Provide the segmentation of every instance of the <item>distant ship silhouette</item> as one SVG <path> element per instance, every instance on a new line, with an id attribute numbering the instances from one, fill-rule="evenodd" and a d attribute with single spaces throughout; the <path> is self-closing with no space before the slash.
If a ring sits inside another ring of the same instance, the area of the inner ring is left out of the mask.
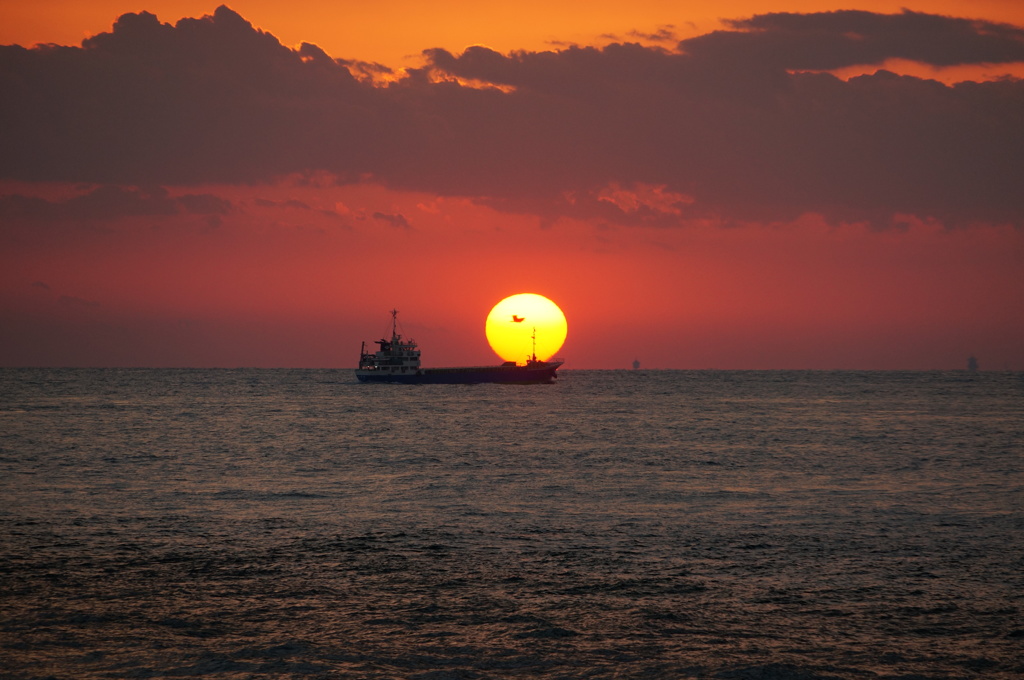
<path id="1" fill-rule="evenodd" d="M 636 359 L 632 362 L 632 366 L 634 370 L 635 370 L 639 369 L 640 365 L 640 360 Z"/>
<path id="2" fill-rule="evenodd" d="M 979 366 L 977 360 L 972 354 L 967 361 L 967 370 L 970 372 L 975 372 L 979 370 Z"/>

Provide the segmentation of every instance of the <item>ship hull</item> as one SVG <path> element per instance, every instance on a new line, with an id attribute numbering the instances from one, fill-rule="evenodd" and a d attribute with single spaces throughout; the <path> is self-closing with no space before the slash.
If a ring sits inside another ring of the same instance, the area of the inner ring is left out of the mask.
<path id="1" fill-rule="evenodd" d="M 557 382 L 556 370 L 562 362 L 538 362 L 542 365 L 520 366 L 466 367 L 421 369 L 408 373 L 392 373 L 375 370 L 356 370 L 356 376 L 360 382 L 408 384 L 475 384 L 490 383 L 513 384 L 541 384 Z"/>

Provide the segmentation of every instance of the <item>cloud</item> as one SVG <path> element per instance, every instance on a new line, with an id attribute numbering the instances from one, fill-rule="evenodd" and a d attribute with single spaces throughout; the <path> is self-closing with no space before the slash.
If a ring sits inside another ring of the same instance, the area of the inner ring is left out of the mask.
<path id="1" fill-rule="evenodd" d="M 146 186 L 263 182 L 285 175 L 329 177 L 337 183 L 372 181 L 394 188 L 470 197 L 503 210 L 533 212 L 547 220 L 583 214 L 625 224 L 679 225 L 691 219 L 774 221 L 815 213 L 833 222 L 867 222 L 886 228 L 897 214 L 957 224 L 1023 221 L 1024 193 L 1017 187 L 1024 171 L 1024 83 L 1017 80 L 949 85 L 885 72 L 844 81 L 816 71 L 901 58 L 941 65 L 1024 61 L 1024 34 L 1019 27 L 909 12 L 887 15 L 859 11 L 761 15 L 728 23 L 729 29 L 682 41 L 675 51 L 629 43 L 503 54 L 478 46 L 456 55 L 441 49 L 426 50 L 427 66 L 398 75 L 362 62 L 334 60 L 313 44 L 289 49 L 224 6 L 210 16 L 165 25 L 150 13 L 126 14 L 111 29 L 74 47 L 0 47 L 0 178 Z M 227 209 L 211 197 L 166 197 L 108 190 L 59 208 L 37 198 L 5 197 L 0 212 L 27 215 L 74 209 L 84 215 L 133 214 Z M 661 198 L 641 210 L 607 198 L 614 187 L 652 197 L 643 187 L 658 187 L 664 196 L 684 196 L 667 211 Z"/>
<path id="2" fill-rule="evenodd" d="M 52 201 L 38 197 L 15 194 L 0 196 L 0 218 L 44 222 L 68 220 L 91 221 L 107 221 L 128 217 L 151 216 L 167 216 L 185 213 L 190 214 L 214 216 L 226 214 L 232 209 L 230 202 L 210 194 L 190 194 L 174 197 L 161 187 L 147 189 L 106 185 L 92 189 L 87 193 L 61 201 Z"/>
<path id="3" fill-rule="evenodd" d="M 573 48 L 559 52 L 501 55 L 478 47 L 456 56 L 437 50 L 431 55 L 437 67 L 454 75 L 513 86 L 505 111 L 487 144 L 472 145 L 487 157 L 533 169 L 532 174 L 505 177 L 506 192 L 479 191 L 498 202 L 534 204 L 548 186 L 551 206 L 568 192 L 579 198 L 596 195 L 609 184 L 653 183 L 694 199 L 682 216 L 737 221 L 791 220 L 811 212 L 835 222 L 867 222 L 885 228 L 897 212 L 959 225 L 975 221 L 1022 223 L 1024 195 L 1014 187 L 1024 172 L 1024 83 L 1016 80 L 950 85 L 882 72 L 845 82 L 829 75 L 706 63 L 687 54 L 665 53 L 632 45 L 613 45 L 603 49 Z M 472 116 L 482 121 L 496 118 L 480 100 Z M 488 172 L 468 158 L 463 166 L 479 180 Z M 531 129 L 531 136 L 508 133 L 520 127 Z"/>
<path id="4" fill-rule="evenodd" d="M 379 212 L 373 212 L 373 218 L 384 222 L 395 228 L 406 229 L 411 229 L 411 225 L 403 214 L 390 214 Z"/>
<path id="5" fill-rule="evenodd" d="M 890 15 L 854 10 L 843 10 L 809 14 L 773 13 L 724 22 L 734 30 L 715 32 L 679 42 L 681 51 L 708 63 L 736 62 L 758 68 L 829 70 L 853 65 L 880 64 L 888 59 L 899 58 L 940 66 L 1024 61 L 1024 29 L 1006 24 L 933 15 L 909 11 Z"/>
<path id="6" fill-rule="evenodd" d="M 212 181 L 252 181 L 280 173 L 323 165 L 322 158 L 342 151 L 321 136 L 333 118 L 342 126 L 361 124 L 361 109 L 351 95 L 373 88 L 362 86 L 342 67 L 313 46 L 290 50 L 222 5 L 212 16 L 182 20 L 172 27 L 146 12 L 120 16 L 111 31 L 89 38 L 79 47 L 39 47 L 28 50 L 14 45 L 0 48 L 0 81 L 5 93 L 0 113 L 6 131 L 0 139 L 0 175 L 30 179 L 60 179 L 139 184 L 185 184 Z"/>
<path id="7" fill-rule="evenodd" d="M 288 211 L 296 211 L 302 213 L 311 213 L 318 217 L 324 217 L 343 226 L 349 226 L 345 216 L 351 212 L 342 204 L 337 203 L 330 208 L 316 208 L 305 202 L 295 199 L 290 199 L 278 201 L 262 198 L 255 198 L 252 203 L 259 208 L 277 209 Z"/>
<path id="8" fill-rule="evenodd" d="M 390 68 L 384 65 L 374 62 L 368 62 L 357 60 L 350 60 L 338 59 L 336 63 L 344 67 L 351 73 L 360 80 L 369 82 L 380 81 L 385 82 L 396 79 L 396 73 Z"/>
<path id="9" fill-rule="evenodd" d="M 658 42 L 662 43 L 675 42 L 677 39 L 674 25 L 665 25 L 660 27 L 655 33 L 647 33 L 635 30 L 629 32 L 629 36 L 651 42 Z"/>

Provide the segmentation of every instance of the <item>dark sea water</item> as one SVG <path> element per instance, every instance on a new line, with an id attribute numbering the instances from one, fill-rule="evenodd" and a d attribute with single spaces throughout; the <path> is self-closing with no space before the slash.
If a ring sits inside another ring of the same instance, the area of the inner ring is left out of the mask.
<path id="1" fill-rule="evenodd" d="M 4 678 L 721 678 L 742 680 L 1024 678 L 1024 373 L 565 371 L 552 386 L 398 386 L 357 384 L 349 371 L 235 370 L 32 370 L 0 370 L 0 675 Z"/>

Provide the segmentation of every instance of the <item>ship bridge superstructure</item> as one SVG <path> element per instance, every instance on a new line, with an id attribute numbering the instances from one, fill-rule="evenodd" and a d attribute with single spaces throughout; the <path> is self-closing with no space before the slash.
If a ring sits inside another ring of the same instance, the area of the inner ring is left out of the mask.
<path id="1" fill-rule="evenodd" d="M 392 331 L 390 340 L 383 338 L 373 342 L 378 345 L 378 350 L 372 353 L 366 352 L 366 346 L 364 341 L 361 349 L 359 365 L 359 371 L 374 371 L 389 374 L 418 374 L 421 364 L 420 351 L 415 340 L 410 338 L 406 339 L 397 331 L 397 310 L 392 310 Z"/>

